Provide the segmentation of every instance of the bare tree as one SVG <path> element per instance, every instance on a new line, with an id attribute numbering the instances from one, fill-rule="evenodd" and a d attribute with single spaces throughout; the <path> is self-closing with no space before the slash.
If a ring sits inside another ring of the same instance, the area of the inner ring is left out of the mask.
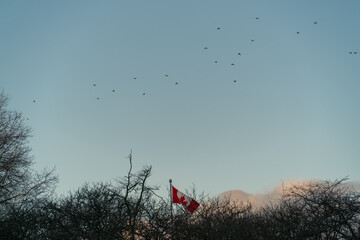
<path id="1" fill-rule="evenodd" d="M 23 199 L 32 194 L 43 194 L 47 192 L 48 188 L 52 186 L 56 179 L 53 174 L 54 170 L 48 171 L 44 170 L 42 173 L 38 173 L 30 168 L 33 163 L 33 158 L 30 154 L 31 149 L 28 145 L 28 141 L 31 131 L 24 123 L 24 119 L 21 113 L 7 109 L 8 98 L 2 91 L 0 94 L 0 205 L 16 199 Z"/>
<path id="2" fill-rule="evenodd" d="M 139 231 L 138 231 L 140 224 L 143 220 L 143 215 L 145 207 L 145 202 L 150 202 L 153 191 L 157 189 L 156 187 L 148 186 L 147 181 L 151 174 L 152 166 L 145 166 L 142 170 L 135 174 L 132 173 L 132 151 L 129 156 L 129 161 L 130 165 L 128 173 L 124 178 L 119 181 L 121 190 L 123 191 L 123 200 L 126 207 L 128 231 L 129 239 L 134 240 L 139 236 Z"/>
<path id="3" fill-rule="evenodd" d="M 120 240 L 147 239 L 151 236 L 157 236 L 161 235 L 159 228 L 162 214 L 161 209 L 161 202 L 155 200 L 153 192 L 157 188 L 146 185 L 151 172 L 151 167 L 145 167 L 140 171 L 136 173 L 132 173 L 132 157 L 131 153 L 129 157 L 130 163 L 128 175 L 120 179 L 116 185 L 99 183 L 91 185 L 87 184 L 74 193 L 70 193 L 68 197 L 52 202 L 49 206 L 47 223 L 52 223 L 48 225 L 44 224 L 44 229 L 47 229 L 49 239 L 69 239 Z"/>
<path id="4" fill-rule="evenodd" d="M 282 197 L 279 202 L 265 207 L 262 212 L 262 216 L 268 227 L 263 228 L 268 230 L 268 234 L 273 237 L 268 239 L 360 239 L 360 194 L 342 183 L 347 179 L 331 181 L 321 181 L 313 182 L 303 185 L 294 185 L 289 188 L 285 189 Z"/>
<path id="5" fill-rule="evenodd" d="M 56 202 L 49 202 L 46 212 L 46 221 L 42 221 L 47 233 L 47 239 L 70 239 L 78 240 L 82 239 L 107 240 L 123 239 L 121 234 L 125 231 L 126 223 L 126 218 L 124 205 L 119 195 L 119 191 L 110 184 L 102 183 L 91 184 L 93 185 L 86 184 L 74 193 L 70 193 L 66 198 L 60 199 Z"/>

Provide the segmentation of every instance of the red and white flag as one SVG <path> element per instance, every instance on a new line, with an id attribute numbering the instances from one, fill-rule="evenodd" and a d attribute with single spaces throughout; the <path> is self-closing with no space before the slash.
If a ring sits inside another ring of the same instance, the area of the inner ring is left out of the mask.
<path id="1" fill-rule="evenodd" d="M 192 213 L 198 208 L 200 204 L 199 203 L 188 196 L 179 191 L 174 187 L 172 185 L 172 202 L 181 204 L 187 208 L 190 213 Z"/>

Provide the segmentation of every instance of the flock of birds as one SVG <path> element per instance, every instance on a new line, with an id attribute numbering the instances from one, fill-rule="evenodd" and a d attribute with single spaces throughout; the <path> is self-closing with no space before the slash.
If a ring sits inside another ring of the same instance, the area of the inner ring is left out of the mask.
<path id="1" fill-rule="evenodd" d="M 348 53 L 351 55 L 355 55 L 359 52 L 355 51 L 349 51 Z M 206 51 L 206 50 L 210 50 L 209 49 L 206 45 L 203 49 Z M 242 56 L 241 52 L 237 52 L 238 57 L 239 56 Z M 112 93 L 114 93 L 116 92 L 115 89 L 111 89 Z M 316 25 L 319 23 L 316 21 L 314 21 L 313 24 Z M 175 82 L 175 85 L 178 86 L 179 86 L 179 82 Z M 95 87 L 98 85 L 95 83 L 93 83 L 93 87 Z M 233 80 L 234 84 L 235 83 L 239 82 L 237 80 Z M 298 35 L 300 35 L 300 32 L 298 31 L 295 33 Z M 218 31 L 222 29 L 219 27 L 216 28 Z M 234 66 L 235 66 L 235 63 L 232 63 L 229 65 Z M 167 74 L 164 75 L 166 78 L 170 76 Z M 258 17 L 254 18 L 257 20 L 260 20 L 260 18 Z M 219 62 L 216 60 L 213 62 L 216 64 Z M 133 77 L 133 80 L 137 80 L 137 77 Z M 146 92 L 143 92 L 142 95 L 145 96 L 146 94 Z M 96 97 L 96 100 L 100 100 L 100 97 Z M 249 41 L 253 42 L 256 40 L 252 39 Z M 36 103 L 36 101 L 34 98 L 33 103 Z"/>
<path id="2" fill-rule="evenodd" d="M 177 86 L 180 84 L 177 82 L 175 82 L 175 85 Z M 96 87 L 97 86 L 95 82 L 93 85 L 93 87 Z M 116 92 L 115 89 L 112 89 L 112 92 L 115 93 Z M 142 94 L 143 96 L 147 94 L 145 92 L 144 91 Z M 133 80 L 136 80 L 137 78 L 138 77 L 133 77 Z M 167 77 L 170 75 L 166 74 L 163 76 Z M 95 98 L 98 100 L 100 100 L 100 97 Z"/>
<path id="3" fill-rule="evenodd" d="M 175 82 L 175 85 L 178 86 L 179 86 L 179 82 Z M 236 54 L 239 56 L 241 56 L 241 53 L 239 52 Z M 208 50 L 208 46 L 207 48 L 205 45 L 204 50 Z M 235 66 L 235 63 L 232 63 L 229 65 L 234 66 Z M 95 82 L 93 85 L 93 87 L 96 87 L 97 86 Z M 143 96 L 147 94 L 144 91 L 142 94 Z M 169 75 L 167 74 L 163 75 L 166 77 L 169 77 Z M 137 80 L 137 77 L 133 77 L 133 80 Z M 219 27 L 217 27 L 217 30 L 221 30 L 221 28 Z M 256 20 L 258 20 L 261 18 L 257 17 L 256 16 Z M 251 38 L 251 42 L 253 42 L 256 40 L 252 39 Z M 237 83 L 237 80 L 233 80 L 234 83 Z M 218 63 L 217 59 L 216 61 L 215 59 L 214 63 Z M 98 100 L 100 100 L 100 97 L 95 98 Z M 112 92 L 115 93 L 115 89 L 113 89 Z M 299 35 L 299 32 L 298 33 Z"/>

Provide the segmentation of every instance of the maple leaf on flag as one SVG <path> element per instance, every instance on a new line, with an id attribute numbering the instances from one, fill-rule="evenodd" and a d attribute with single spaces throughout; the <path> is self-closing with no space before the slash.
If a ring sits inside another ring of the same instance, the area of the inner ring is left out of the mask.
<path id="1" fill-rule="evenodd" d="M 181 204 L 185 207 L 186 207 L 189 212 L 192 213 L 198 208 L 200 204 L 196 201 L 190 197 L 177 190 L 176 188 L 172 186 L 172 202 L 175 203 Z"/>

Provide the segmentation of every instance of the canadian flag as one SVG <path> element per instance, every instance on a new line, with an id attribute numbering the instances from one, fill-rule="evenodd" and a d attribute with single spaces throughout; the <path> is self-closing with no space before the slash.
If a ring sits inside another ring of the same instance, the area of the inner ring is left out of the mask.
<path id="1" fill-rule="evenodd" d="M 187 208 L 190 213 L 192 213 L 198 208 L 200 204 L 199 203 L 188 196 L 179 191 L 174 187 L 172 185 L 172 202 L 181 204 Z"/>

